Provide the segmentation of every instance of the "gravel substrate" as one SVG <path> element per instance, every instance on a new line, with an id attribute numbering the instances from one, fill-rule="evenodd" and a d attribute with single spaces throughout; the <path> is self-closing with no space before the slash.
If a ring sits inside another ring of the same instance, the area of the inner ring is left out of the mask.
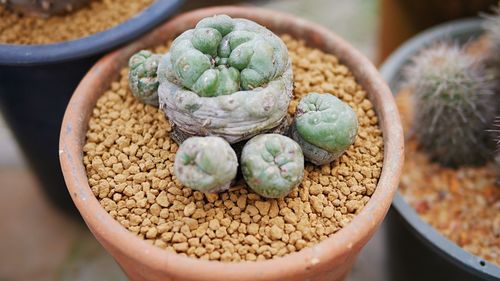
<path id="1" fill-rule="evenodd" d="M 303 182 L 286 197 L 281 199 L 265 199 L 249 190 L 242 179 L 228 191 L 217 194 L 205 194 L 183 187 L 173 175 L 173 163 L 178 146 L 169 137 L 171 127 L 162 111 L 142 104 L 133 98 L 128 88 L 127 69 L 123 69 L 120 77 L 98 101 L 91 117 L 84 152 L 84 162 L 92 190 L 106 211 L 121 224 L 139 237 L 159 247 L 187 256 L 222 261 L 262 260 L 285 255 L 315 244 L 333 234 L 349 223 L 370 199 L 375 189 L 381 172 L 383 159 L 383 139 L 373 107 L 366 94 L 347 67 L 339 63 L 336 57 L 308 47 L 302 42 L 283 36 L 293 62 L 295 89 L 289 112 L 293 114 L 301 96 L 311 92 L 331 92 L 355 109 L 360 124 L 357 140 L 340 159 L 331 164 L 318 167 L 307 163 Z M 156 48 L 159 53 L 166 52 L 167 46 Z"/>
<path id="2" fill-rule="evenodd" d="M 37 44 L 47 44 L 77 39 L 112 28 L 139 13 L 154 2 L 154 0 L 136 0 L 132 1 L 114 0 L 93 0 L 89 5 L 69 14 L 58 16 L 54 16 L 47 18 L 42 18 L 31 16 L 23 16 L 8 10 L 0 4 L 0 44 L 22 44 L 26 45 Z"/>

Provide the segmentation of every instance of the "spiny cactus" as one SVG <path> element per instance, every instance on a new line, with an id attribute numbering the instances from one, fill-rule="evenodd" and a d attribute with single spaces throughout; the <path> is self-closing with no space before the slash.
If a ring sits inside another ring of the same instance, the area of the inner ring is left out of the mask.
<path id="1" fill-rule="evenodd" d="M 6 7 L 26 14 L 42 16 L 46 17 L 52 15 L 59 14 L 67 12 L 71 12 L 89 3 L 91 0 L 0 0 L 0 4 L 6 5 Z"/>
<path id="2" fill-rule="evenodd" d="M 176 154 L 174 165 L 174 173 L 181 183 L 188 187 L 199 191 L 208 193 L 224 191 L 228 189 L 232 180 L 236 177 L 238 162 L 235 152 L 225 140 L 219 137 L 191 137 L 183 142 L 180 146 Z"/>
<path id="3" fill-rule="evenodd" d="M 241 159 L 242 171 L 244 178 L 251 189 L 261 196 L 269 198 L 278 198 L 286 195 L 296 186 L 301 182 L 304 172 L 304 158 L 300 146 L 293 140 L 285 136 L 277 134 L 263 134 L 255 137 L 248 141 L 244 147 L 242 152 Z"/>
<path id="4" fill-rule="evenodd" d="M 159 84 L 157 73 L 159 61 L 161 56 L 152 53 L 146 50 L 142 50 L 131 57 L 129 61 L 129 86 L 133 95 L 144 103 L 156 106 L 158 106 L 158 96 L 157 91 Z"/>
<path id="5" fill-rule="evenodd" d="M 158 73 L 160 81 L 159 94 L 160 107 L 164 109 L 169 121 L 173 124 L 175 136 L 212 135 L 221 136 L 231 143 L 239 142 L 261 133 L 273 131 L 285 122 L 288 107 L 292 94 L 292 71 L 287 49 L 282 40 L 270 31 L 254 22 L 244 19 L 233 19 L 225 15 L 220 15 L 201 20 L 194 29 L 188 30 L 175 39 L 169 52 L 161 58 Z"/>
<path id="6" fill-rule="evenodd" d="M 414 119 L 414 130 L 423 150 L 427 152 L 432 159 L 446 166 L 455 167 L 465 165 L 477 165 L 482 164 L 491 156 L 491 147 L 489 143 L 487 130 L 494 118 L 496 105 L 494 93 L 495 83 L 495 78 L 487 69 L 481 58 L 471 55 L 455 43 L 447 42 L 441 42 L 425 49 L 412 59 L 412 63 L 405 69 L 405 74 L 408 84 L 413 90 L 417 110 Z"/>
<path id="7" fill-rule="evenodd" d="M 330 163 L 336 159 L 355 141 L 357 133 L 358 125 L 356 114 L 352 108 L 333 95 L 328 93 L 323 94 L 313 93 L 309 93 L 301 99 L 297 107 L 294 123 L 291 128 L 291 135 L 293 139 L 299 143 L 306 159 L 314 164 L 319 165 Z"/>

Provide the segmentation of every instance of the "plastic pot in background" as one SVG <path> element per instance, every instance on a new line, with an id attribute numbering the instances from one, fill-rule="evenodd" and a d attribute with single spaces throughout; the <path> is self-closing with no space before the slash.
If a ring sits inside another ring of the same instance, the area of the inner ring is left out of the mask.
<path id="1" fill-rule="evenodd" d="M 119 25 L 110 29 L 77 40 L 45 45 L 20 45 L 0 44 L 0 110 L 20 147 L 28 164 L 40 181 L 43 188 L 51 201 L 66 210 L 76 212 L 66 191 L 65 185 L 60 168 L 57 151 L 59 138 L 60 127 L 65 109 L 72 94 L 81 79 L 94 63 L 105 53 L 121 45 L 129 42 L 150 30 L 175 12 L 183 1 L 179 0 L 158 0 L 139 14 Z"/>
<path id="2" fill-rule="evenodd" d="M 387 219 L 387 242 L 389 246 L 388 259 L 389 271 L 392 281 L 430 281 L 453 280 L 467 281 L 488 280 L 500 280 L 500 267 L 469 253 L 442 235 L 430 225 L 423 221 L 413 208 L 408 204 L 399 192 L 397 192 Z M 482 35 L 482 19 L 465 19 L 443 24 L 428 30 L 416 36 L 404 44 L 385 61 L 381 68 L 382 75 L 388 83 L 393 93 L 397 94 L 403 81 L 402 70 L 409 62 L 411 58 L 423 48 L 442 39 L 451 38 L 461 42 L 465 42 Z"/>
<path id="3" fill-rule="evenodd" d="M 373 235 L 382 221 L 390 205 L 398 183 L 403 161 L 403 134 L 397 109 L 393 97 L 383 79 L 369 60 L 342 39 L 325 28 L 290 15 L 263 9 L 246 7 L 215 7 L 194 11 L 178 16 L 139 40 L 102 58 L 90 71 L 80 83 L 67 108 L 61 130 L 60 153 L 61 164 L 69 192 L 79 211 L 96 238 L 121 266 L 131 280 L 164 280 L 209 281 L 213 280 L 264 281 L 284 280 L 291 281 L 337 281 L 344 280 L 356 259 L 359 252 Z M 227 14 L 233 17 L 247 18 L 263 25 L 278 34 L 287 33 L 296 38 L 304 40 L 307 44 L 337 56 L 341 62 L 347 66 L 366 91 L 379 118 L 384 137 L 384 160 L 381 176 L 374 194 L 360 213 L 345 227 L 327 239 L 313 246 L 285 256 L 265 261 L 228 263 L 195 259 L 172 253 L 150 244 L 134 235 L 108 214 L 91 191 L 83 162 L 82 149 L 89 119 L 98 99 L 118 76 L 121 68 L 125 66 L 130 56 L 139 50 L 163 43 L 192 27 L 201 19 L 215 14 Z"/>
<path id="4" fill-rule="evenodd" d="M 498 0 L 417 0 L 379 0 L 381 12 L 379 19 L 378 49 L 377 62 L 381 62 L 385 59 L 399 46 L 404 42 L 419 32 L 436 25 L 444 22 L 460 18 L 477 16 L 481 12 L 489 12 L 492 6 L 497 4 Z"/>

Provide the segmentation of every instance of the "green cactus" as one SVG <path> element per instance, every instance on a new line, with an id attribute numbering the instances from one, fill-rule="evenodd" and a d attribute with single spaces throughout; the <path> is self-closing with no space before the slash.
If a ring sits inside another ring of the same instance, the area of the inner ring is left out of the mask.
<path id="1" fill-rule="evenodd" d="M 68 12 L 72 12 L 77 9 L 83 6 L 88 4 L 91 0 L 0 0 L 0 5 L 6 5 L 7 8 L 15 10 L 23 13 L 24 14 L 35 15 L 45 17 L 49 16 Z"/>
<path id="2" fill-rule="evenodd" d="M 207 193 L 218 192 L 226 190 L 229 188 L 231 181 L 236 177 L 238 163 L 236 155 L 231 146 L 223 139 L 219 137 L 191 137 L 183 142 L 180 146 L 176 154 L 174 165 L 174 174 L 182 184 L 192 189 Z"/>
<path id="3" fill-rule="evenodd" d="M 245 180 L 250 188 L 258 194 L 264 197 L 271 198 L 278 198 L 286 196 L 289 192 L 301 182 L 304 172 L 304 158 L 300 146 L 293 140 L 285 136 L 277 134 L 263 134 L 255 137 L 248 141 L 244 147 L 242 152 L 241 159 L 242 172 Z"/>
<path id="4" fill-rule="evenodd" d="M 472 55 L 455 43 L 445 42 L 440 43 L 427 48 L 414 57 L 411 64 L 405 70 L 405 74 L 408 84 L 413 91 L 417 109 L 414 118 L 414 130 L 423 150 L 429 154 L 432 160 L 436 161 L 445 166 L 456 167 L 466 165 L 477 165 L 484 164 L 491 156 L 491 148 L 487 130 L 494 118 L 496 104 L 494 92 L 495 84 L 495 76 L 490 73 L 481 58 Z"/>
<path id="5" fill-rule="evenodd" d="M 309 93 L 301 99 L 297 107 L 294 123 L 291 128 L 291 135 L 293 139 L 299 143 L 306 159 L 316 165 L 323 165 L 331 162 L 338 158 L 349 146 L 353 144 L 356 138 L 358 127 L 358 123 L 356 114 L 352 108 L 332 94 L 327 93 L 323 94 L 313 93 Z"/>
<path id="6" fill-rule="evenodd" d="M 286 47 L 282 40 L 270 31 L 254 22 L 244 19 L 233 19 L 225 15 L 220 15 L 201 20 L 194 29 L 188 30 L 175 39 L 168 53 L 161 58 L 158 73 L 160 84 L 158 92 L 161 107 L 173 125 L 175 134 L 181 136 L 212 135 L 221 136 L 231 143 L 239 142 L 261 133 L 272 131 L 284 123 L 287 115 L 287 109 L 291 99 L 293 86 L 291 64 Z"/>
<path id="7" fill-rule="evenodd" d="M 129 86 L 133 95 L 141 101 L 154 106 L 158 106 L 159 103 L 157 89 L 158 91 L 159 81 L 157 75 L 159 61 L 161 56 L 152 53 L 146 50 L 142 50 L 131 57 L 129 61 Z"/>

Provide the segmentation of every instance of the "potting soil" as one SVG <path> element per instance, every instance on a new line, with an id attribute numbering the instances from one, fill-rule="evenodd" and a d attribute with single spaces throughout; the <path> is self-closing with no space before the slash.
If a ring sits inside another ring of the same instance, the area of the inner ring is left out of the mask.
<path id="1" fill-rule="evenodd" d="M 39 44 L 47 44 L 77 39 L 112 28 L 139 13 L 154 2 L 154 0 L 136 0 L 132 1 L 114 0 L 93 0 L 89 5 L 69 14 L 46 18 L 42 18 L 31 16 L 24 16 L 11 11 L 0 5 L 0 44 L 22 44 L 26 45 Z"/>

